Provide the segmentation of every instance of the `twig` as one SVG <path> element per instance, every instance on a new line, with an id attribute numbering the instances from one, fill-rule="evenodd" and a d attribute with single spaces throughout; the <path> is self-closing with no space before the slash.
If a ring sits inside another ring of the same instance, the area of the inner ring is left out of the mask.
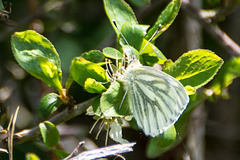
<path id="1" fill-rule="evenodd" d="M 74 150 L 69 156 L 64 159 L 64 160 L 68 160 L 74 156 L 74 155 L 78 153 L 81 146 L 84 145 L 85 142 L 80 142 Z"/>
<path id="2" fill-rule="evenodd" d="M 219 28 L 217 24 L 212 23 L 212 20 L 208 17 L 204 17 L 205 14 L 200 10 L 192 6 L 189 2 L 189 0 L 182 0 L 182 4 L 183 8 L 184 9 L 198 21 L 203 26 L 205 30 L 215 38 L 230 54 L 234 56 L 240 56 L 240 46 L 235 42 L 223 31 Z"/>
<path id="3" fill-rule="evenodd" d="M 12 115 L 7 129 L 8 139 L 7 137 L 8 141 L 8 145 L 9 155 L 9 160 L 13 160 L 13 139 L 15 127 L 16 122 L 19 109 L 19 106 L 18 106 L 14 115 Z"/>
<path id="4" fill-rule="evenodd" d="M 226 1 L 221 3 L 219 7 L 213 10 L 201 11 L 205 18 L 211 18 L 214 22 L 218 22 L 224 20 L 226 16 L 230 14 L 233 10 L 235 7 L 237 3 L 235 0 L 230 0 L 232 1 Z"/>
<path id="5" fill-rule="evenodd" d="M 124 153 L 128 152 L 132 152 L 133 151 L 132 147 L 136 144 L 134 141 L 133 143 L 123 144 L 119 144 L 106 147 L 101 148 L 88 151 L 85 151 L 74 157 L 67 160 L 90 160 L 102 158 L 110 156 L 117 156 L 115 155 Z"/>
<path id="6" fill-rule="evenodd" d="M 51 122 L 56 125 L 57 125 L 75 117 L 85 112 L 87 108 L 91 105 L 94 99 L 94 98 L 91 99 L 75 106 L 73 110 L 74 111 L 69 112 L 69 111 L 70 110 L 66 109 L 62 112 L 59 114 L 55 116 L 48 120 Z M 36 138 L 40 137 L 40 131 L 38 126 L 31 129 L 27 129 L 19 132 L 14 135 L 15 141 L 15 143 L 19 144 L 24 142 L 32 140 Z"/>

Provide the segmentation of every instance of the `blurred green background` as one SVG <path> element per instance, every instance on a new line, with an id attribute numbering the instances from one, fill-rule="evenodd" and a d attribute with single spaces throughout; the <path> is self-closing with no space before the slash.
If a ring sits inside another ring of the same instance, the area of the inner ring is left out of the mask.
<path id="1" fill-rule="evenodd" d="M 27 74 L 15 61 L 11 50 L 10 39 L 12 34 L 16 31 L 21 31 L 29 29 L 33 29 L 45 36 L 53 43 L 59 54 L 62 62 L 63 78 L 64 83 L 69 73 L 69 69 L 72 59 L 84 52 L 94 49 L 102 50 L 104 47 L 115 46 L 115 33 L 108 20 L 103 7 L 103 2 L 100 0 L 14 0 L 10 1 L 4 1 L 12 3 L 10 18 L 0 22 L 0 117 L 0 124 L 3 128 L 7 128 L 9 118 L 4 118 L 7 111 L 9 116 L 14 112 L 17 106 L 21 106 L 16 126 L 16 131 L 20 131 L 26 128 L 32 128 L 42 121 L 38 115 L 38 106 L 41 99 L 45 94 L 54 91 L 40 81 Z M 230 99 L 219 99 L 215 102 L 206 101 L 199 106 L 196 111 L 196 116 L 189 122 L 189 126 L 193 125 L 197 128 L 194 133 L 203 135 L 202 144 L 204 152 L 198 151 L 206 160 L 234 160 L 240 158 L 240 101 L 239 94 L 240 96 L 239 78 L 229 87 Z M 161 35 L 156 41 L 156 45 L 164 54 L 168 58 L 174 61 L 184 53 L 190 50 L 200 48 L 208 49 L 214 52 L 226 61 L 232 57 L 229 51 L 222 47 L 219 42 L 208 34 L 191 16 L 186 10 L 181 9 L 179 14 L 175 21 L 168 30 Z M 99 140 L 94 139 L 98 130 L 97 127 L 91 135 L 88 132 L 95 121 L 90 117 L 81 115 L 65 123 L 58 126 L 61 135 L 61 143 L 58 147 L 70 152 L 76 147 L 79 141 L 86 141 L 85 147 L 89 149 L 97 145 L 104 146 L 105 134 L 104 130 L 100 135 Z M 151 2 L 147 0 L 129 0 L 128 2 L 134 10 L 138 20 L 142 24 L 148 24 L 152 25 L 161 11 L 169 1 L 167 0 L 152 0 Z M 54 154 L 47 150 L 40 140 L 15 146 L 14 153 L 15 159 L 23 160 L 26 152 L 33 152 L 43 159 L 58 159 Z M 236 43 L 240 44 L 240 6 L 237 4 L 231 13 L 219 23 L 220 28 L 226 32 Z M 145 154 L 147 139 L 142 132 L 127 128 L 123 132 L 124 137 L 130 141 L 135 141 L 138 143 L 134 148 L 134 152 L 125 154 L 126 159 L 137 159 L 142 160 L 146 159 Z M 181 159 L 180 153 L 188 153 L 189 142 L 183 138 L 183 142 L 178 146 L 157 159 Z M 75 97 L 77 102 L 81 102 L 88 99 L 93 96 L 83 91 L 81 87 L 74 83 L 69 92 Z M 195 0 L 197 6 L 201 6 L 205 9 L 213 9 L 219 7 L 221 0 Z M 6 159 L 7 157 L 5 153 L 0 153 L 0 159 Z M 109 144 L 115 143 L 109 139 Z M 5 10 L 9 9 L 7 4 Z M 189 135 L 193 134 L 190 130 Z"/>

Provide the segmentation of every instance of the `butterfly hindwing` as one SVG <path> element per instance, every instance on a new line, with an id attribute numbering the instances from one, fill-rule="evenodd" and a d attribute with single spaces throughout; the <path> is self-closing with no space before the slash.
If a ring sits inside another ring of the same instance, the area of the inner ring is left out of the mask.
<path id="1" fill-rule="evenodd" d="M 189 98 L 184 87 L 176 79 L 165 73 L 152 67 L 144 66 L 140 66 L 128 67 L 123 77 L 127 91 L 128 96 L 130 104 L 130 108 L 137 123 L 139 127 L 143 130 L 145 134 L 154 137 L 160 134 L 165 130 L 175 123 L 185 108 L 189 101 Z"/>

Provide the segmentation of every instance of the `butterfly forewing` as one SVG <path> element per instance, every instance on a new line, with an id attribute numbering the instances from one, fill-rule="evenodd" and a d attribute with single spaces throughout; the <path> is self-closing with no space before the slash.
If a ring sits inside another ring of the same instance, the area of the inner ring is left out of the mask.
<path id="1" fill-rule="evenodd" d="M 127 97 L 130 103 L 130 108 L 137 123 L 139 127 L 143 130 L 145 134 L 154 137 L 160 134 L 165 130 L 175 123 L 189 102 L 189 98 L 184 87 L 176 79 L 165 73 L 152 67 L 137 65 L 139 66 L 128 67 L 123 77 L 125 88 L 126 86 L 128 96 Z"/>

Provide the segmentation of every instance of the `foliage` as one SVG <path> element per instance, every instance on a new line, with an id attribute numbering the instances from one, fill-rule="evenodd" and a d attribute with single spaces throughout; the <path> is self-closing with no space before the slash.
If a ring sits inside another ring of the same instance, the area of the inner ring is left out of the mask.
<path id="1" fill-rule="evenodd" d="M 211 80 L 216 73 L 222 65 L 223 63 L 222 59 L 220 58 L 212 52 L 208 50 L 204 50 L 198 49 L 200 50 L 196 50 L 190 51 L 182 55 L 175 63 L 168 67 L 164 69 L 165 72 L 171 75 L 177 79 L 188 89 L 189 93 L 189 95 L 194 94 L 196 89 L 197 89 L 204 85 Z"/>
<path id="2" fill-rule="evenodd" d="M 16 32 L 12 37 L 12 49 L 15 57 L 18 62 L 24 69 L 35 77 L 42 80 L 44 82 L 48 85 L 53 87 L 59 91 L 61 91 L 62 87 L 61 84 L 62 74 L 60 61 L 59 56 L 56 51 L 52 44 L 44 37 L 37 33 L 33 31 L 29 30 L 30 31 L 20 32 Z"/>
<path id="3" fill-rule="evenodd" d="M 187 108 L 176 123 L 161 134 L 154 138 L 150 138 L 146 149 L 146 153 L 149 158 L 155 158 L 177 145 L 185 135 L 187 127 L 183 127 L 188 121 L 192 111 L 198 104 L 207 99 L 198 89 L 204 86 L 213 79 L 216 74 L 216 78 L 211 83 L 211 87 L 217 96 L 224 96 L 223 92 L 225 88 L 229 86 L 235 78 L 239 77 L 239 70 L 234 67 L 240 63 L 238 57 L 223 64 L 223 60 L 212 51 L 204 49 L 197 49 L 184 53 L 174 62 L 167 57 L 154 43 L 170 26 L 174 21 L 178 14 L 181 6 L 181 0 L 172 0 L 159 15 L 153 26 L 139 23 L 133 9 L 123 0 L 103 0 L 106 14 L 117 36 L 116 44 L 116 48 L 110 47 L 106 47 L 101 50 L 96 49 L 81 53 L 81 55 L 73 59 L 70 66 L 69 75 L 65 84 L 62 84 L 62 71 L 61 62 L 59 55 L 54 46 L 47 38 L 32 30 L 28 30 L 20 32 L 16 32 L 12 35 L 11 42 L 12 49 L 15 59 L 23 69 L 36 78 L 48 85 L 56 89 L 59 93 L 48 93 L 42 99 L 39 106 L 39 113 L 42 118 L 46 120 L 61 106 L 67 106 L 72 105 L 71 96 L 69 93 L 70 88 L 75 82 L 82 87 L 86 91 L 96 96 L 94 101 L 87 111 L 87 115 L 94 116 L 94 119 L 103 120 L 102 127 L 105 127 L 110 138 L 119 143 L 128 143 L 128 138 L 124 139 L 122 132 L 122 125 L 126 122 L 130 124 L 132 128 L 138 129 L 135 124 L 134 118 L 128 106 L 128 102 L 125 97 L 126 90 L 123 83 L 115 78 L 112 74 L 117 72 L 121 72 L 121 65 L 127 61 L 125 55 L 135 55 L 143 65 L 154 67 L 155 66 L 161 66 L 163 71 L 172 76 L 182 83 L 189 95 L 191 100 Z M 58 142 L 60 137 L 59 133 L 55 125 L 48 121 L 43 121 L 39 126 L 43 142 L 50 149 L 61 158 L 67 157 L 67 153 L 61 150 L 53 149 Z M 140 6 L 148 3 L 149 1 L 144 0 L 136 2 L 132 1 L 135 5 Z M 28 154 L 26 159 L 39 159 L 36 155 Z M 211 3 L 219 3 L 216 1 L 211 1 Z M 106 69 L 111 73 L 106 72 Z M 221 67 L 221 70 L 217 73 Z"/>
<path id="4" fill-rule="evenodd" d="M 59 106 L 63 103 L 58 94 L 54 93 L 50 93 L 46 95 L 42 98 L 42 99 L 39 106 L 39 113 L 42 118 L 46 119 L 55 111 L 56 111 Z"/>
<path id="5" fill-rule="evenodd" d="M 48 148 L 50 148 L 54 146 L 58 143 L 59 139 L 60 138 L 59 133 L 56 127 L 55 126 L 55 125 L 48 121 L 46 121 L 44 122 L 39 124 L 40 131 L 43 139 L 43 141 Z"/>
<path id="6" fill-rule="evenodd" d="M 240 70 L 239 66 L 240 62 L 240 58 L 238 57 L 233 59 L 232 59 L 226 62 L 221 69 L 216 77 L 212 82 L 211 84 L 211 88 L 212 88 L 215 94 L 216 95 L 221 96 L 226 98 L 229 97 L 229 96 L 226 90 L 228 86 L 232 84 L 234 79 L 238 78 L 240 75 Z"/>

